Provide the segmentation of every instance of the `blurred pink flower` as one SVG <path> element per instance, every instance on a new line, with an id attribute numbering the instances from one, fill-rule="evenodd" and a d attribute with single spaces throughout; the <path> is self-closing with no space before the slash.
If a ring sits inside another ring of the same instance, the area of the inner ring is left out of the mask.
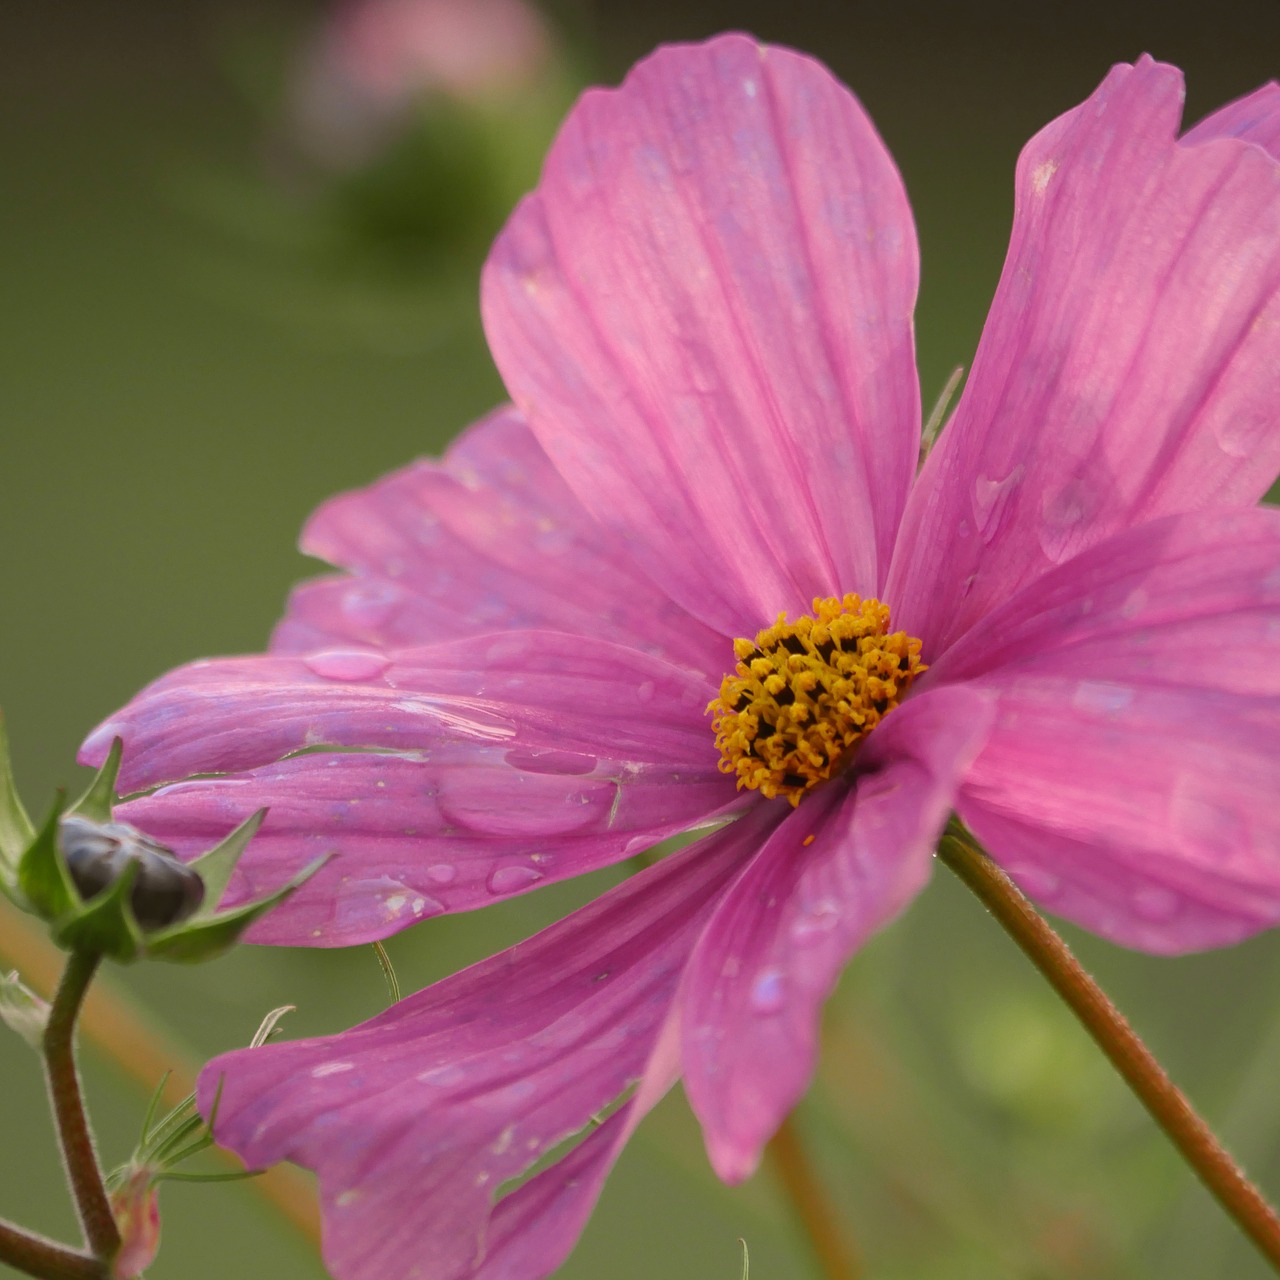
<path id="1" fill-rule="evenodd" d="M 378 938 L 435 913 L 468 909 L 618 860 L 682 830 L 718 827 L 529 941 L 431 987 L 344 1035 L 227 1054 L 204 1072 L 204 1102 L 223 1079 L 217 1136 L 255 1166 L 290 1158 L 320 1173 L 328 1265 L 343 1280 L 543 1277 L 567 1255 L 626 1136 L 680 1073 L 720 1175 L 742 1179 L 812 1075 L 821 1005 L 850 955 L 924 886 L 938 834 L 953 808 L 1033 899 L 1111 940 L 1164 953 L 1231 943 L 1280 920 L 1280 514 L 1256 505 L 1280 468 L 1280 91 L 1273 84 L 1179 136 L 1181 75 L 1148 59 L 1114 69 L 1090 99 L 1033 137 L 1019 161 L 1010 253 L 962 401 L 919 475 L 920 416 L 912 331 L 918 249 L 900 176 L 858 102 L 812 59 L 729 35 L 645 59 L 619 89 L 585 94 L 488 260 L 482 296 L 489 340 L 514 402 L 468 431 L 441 464 L 423 462 L 319 509 L 302 545 L 350 572 L 300 586 L 268 656 L 200 662 L 164 677 L 94 734 L 89 759 L 122 734 L 129 790 L 186 778 L 128 806 L 125 816 L 169 844 L 201 846 L 264 803 L 272 813 L 245 858 L 242 894 L 276 885 L 326 848 L 342 854 L 257 929 L 258 941 L 336 945 Z M 797 805 L 740 790 L 719 770 L 707 705 L 719 692 L 727 765 L 753 780 L 777 737 L 808 751 L 789 709 L 846 679 L 811 724 L 863 716 L 865 741 L 836 738 L 832 781 L 778 775 Z M 823 674 L 822 663 L 853 662 L 818 626 L 778 633 L 779 672 L 722 678 L 775 618 L 848 593 L 886 603 L 899 633 L 852 645 L 874 672 Z M 512 1182 L 614 1102 L 622 1105 L 568 1153 L 513 1190 Z M 928 667 L 896 709 L 886 691 L 914 650 Z"/>
<path id="2" fill-rule="evenodd" d="M 287 108 L 294 137 L 312 157 L 342 169 L 360 164 L 389 139 L 414 106 L 434 93 L 469 104 L 518 99 L 551 62 L 552 41 L 540 14 L 525 0 L 337 0 L 329 18 L 305 50 L 292 80 Z"/>

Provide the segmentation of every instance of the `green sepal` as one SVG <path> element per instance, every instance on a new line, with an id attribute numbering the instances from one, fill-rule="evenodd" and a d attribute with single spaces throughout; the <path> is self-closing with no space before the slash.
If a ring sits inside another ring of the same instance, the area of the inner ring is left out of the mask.
<path id="1" fill-rule="evenodd" d="M 35 837 L 35 830 L 18 796 L 12 772 L 10 753 L 3 717 L 0 713 L 0 892 L 21 905 L 17 879 L 17 868 L 23 852 Z"/>
<path id="2" fill-rule="evenodd" d="M 14 971 L 7 974 L 0 974 L 0 1021 L 18 1034 L 34 1049 L 41 1050 L 50 1007 L 48 1003 L 26 987 L 21 981 L 18 973 Z"/>
<path id="3" fill-rule="evenodd" d="M 109 886 L 72 912 L 54 921 L 52 933 L 56 944 L 66 950 L 105 955 L 123 963 L 135 960 L 147 944 L 135 920 L 129 900 L 134 883 L 141 869 L 140 863 L 130 862 Z"/>
<path id="4" fill-rule="evenodd" d="M 84 793 L 67 812 L 80 815 L 92 821 L 105 824 L 113 821 L 112 808 L 116 797 L 115 788 L 121 762 L 123 743 L 121 738 L 116 737 L 106 758 Z"/>
<path id="5" fill-rule="evenodd" d="M 54 920 L 77 910 L 81 904 L 58 846 L 59 824 L 65 808 L 65 794 L 59 791 L 47 819 L 20 859 L 17 870 L 17 883 L 27 908 L 46 920 Z"/>
<path id="6" fill-rule="evenodd" d="M 209 915 L 198 913 L 181 924 L 147 935 L 146 952 L 149 957 L 184 962 L 201 961 L 213 957 L 230 948 L 250 925 L 288 897 L 326 863 L 331 855 L 327 854 L 312 863 L 283 887 L 266 897 L 230 910 Z"/>
<path id="7" fill-rule="evenodd" d="M 192 922 L 207 919 L 215 914 L 239 859 L 264 820 L 267 810 L 263 808 L 256 812 L 213 848 L 187 864 L 188 868 L 199 875 L 205 887 L 205 897 L 199 909 L 184 924 L 190 926 Z"/>

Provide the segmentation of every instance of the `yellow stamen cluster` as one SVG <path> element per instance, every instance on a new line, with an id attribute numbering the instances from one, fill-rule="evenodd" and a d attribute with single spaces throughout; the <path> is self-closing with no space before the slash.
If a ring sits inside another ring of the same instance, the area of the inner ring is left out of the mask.
<path id="1" fill-rule="evenodd" d="M 848 593 L 842 598 L 814 599 L 812 613 L 789 622 L 785 613 L 753 640 L 735 639 L 736 671 L 724 677 L 719 694 L 710 704 L 722 772 L 737 774 L 739 788 L 757 789 L 768 798 L 785 796 L 794 807 L 810 788 L 832 776 L 849 760 L 859 741 L 897 705 L 915 677 L 927 668 L 919 661 L 921 642 L 902 632 L 889 633 L 889 608 L 877 600 Z"/>

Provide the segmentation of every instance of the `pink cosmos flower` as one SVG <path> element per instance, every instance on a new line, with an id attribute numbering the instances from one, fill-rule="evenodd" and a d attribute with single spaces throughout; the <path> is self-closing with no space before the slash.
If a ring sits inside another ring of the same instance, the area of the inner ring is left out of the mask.
<path id="1" fill-rule="evenodd" d="M 900 176 L 858 102 L 814 60 L 737 35 L 656 52 L 614 90 L 586 93 L 490 256 L 482 287 L 486 331 L 514 402 L 469 430 L 441 464 L 424 462 L 320 508 L 302 544 L 348 572 L 301 586 L 267 656 L 199 662 L 162 678 L 95 734 L 86 755 L 123 734 L 127 789 L 172 784 L 129 806 L 128 818 L 170 844 L 201 846 L 264 803 L 272 814 L 244 860 L 243 894 L 273 886 L 327 848 L 340 856 L 257 929 L 259 942 L 345 945 L 614 862 L 677 832 L 708 828 L 700 838 L 534 938 L 409 998 L 350 1033 L 224 1055 L 202 1077 L 205 1104 L 223 1080 L 217 1136 L 255 1166 L 289 1158 L 319 1171 L 329 1267 L 343 1280 L 543 1277 L 567 1255 L 627 1135 L 680 1074 L 721 1176 L 743 1179 L 812 1074 L 821 1004 L 852 953 L 921 891 L 942 826 L 954 809 L 1028 894 L 1051 910 L 1124 945 L 1169 953 L 1231 943 L 1280 920 L 1280 513 L 1255 506 L 1280 468 L 1280 88 L 1272 84 L 1179 137 L 1181 75 L 1148 59 L 1113 69 L 1090 99 L 1037 134 L 1019 160 L 1011 251 L 964 395 L 922 470 L 912 327 L 918 251 Z M 557 1161 L 516 1186 L 532 1165 L 614 1103 L 618 1109 Z"/>

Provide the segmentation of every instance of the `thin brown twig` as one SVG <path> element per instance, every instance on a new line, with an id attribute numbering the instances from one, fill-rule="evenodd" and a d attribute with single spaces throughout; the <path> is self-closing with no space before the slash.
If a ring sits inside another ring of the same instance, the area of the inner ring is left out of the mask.
<path id="1" fill-rule="evenodd" d="M 104 1263 L 89 1255 L 20 1228 L 4 1220 L 0 1220 L 0 1261 L 25 1274 L 43 1280 L 106 1280 L 107 1269 Z"/>
<path id="2" fill-rule="evenodd" d="M 99 976 L 86 999 L 79 1026 L 83 1040 L 147 1095 L 168 1072 L 161 1099 L 166 1106 L 175 1106 L 193 1091 L 198 1068 L 188 1054 L 152 1024 L 107 973 Z M 25 982 L 41 995 L 49 996 L 56 988 L 63 955 L 30 918 L 0 899 L 0 961 L 21 973 Z M 320 1243 L 320 1218 L 314 1190 L 307 1179 L 295 1168 L 282 1164 L 248 1181 L 254 1192 L 263 1195 L 317 1251 Z M 212 1154 L 232 1167 L 241 1167 L 237 1157 L 216 1146 Z"/>
<path id="3" fill-rule="evenodd" d="M 775 1173 L 781 1183 L 793 1212 L 800 1223 L 826 1280 L 860 1280 L 862 1269 L 854 1248 L 813 1167 L 807 1150 L 792 1117 L 787 1117 L 767 1148 Z"/>
<path id="4" fill-rule="evenodd" d="M 938 856 L 978 897 L 1064 1000 L 1199 1178 L 1276 1271 L 1280 1273 L 1280 1217 L 1236 1163 L 1113 1004 L 1081 966 L 1066 944 L 1009 879 L 965 833 L 952 830 L 943 838 Z"/>

